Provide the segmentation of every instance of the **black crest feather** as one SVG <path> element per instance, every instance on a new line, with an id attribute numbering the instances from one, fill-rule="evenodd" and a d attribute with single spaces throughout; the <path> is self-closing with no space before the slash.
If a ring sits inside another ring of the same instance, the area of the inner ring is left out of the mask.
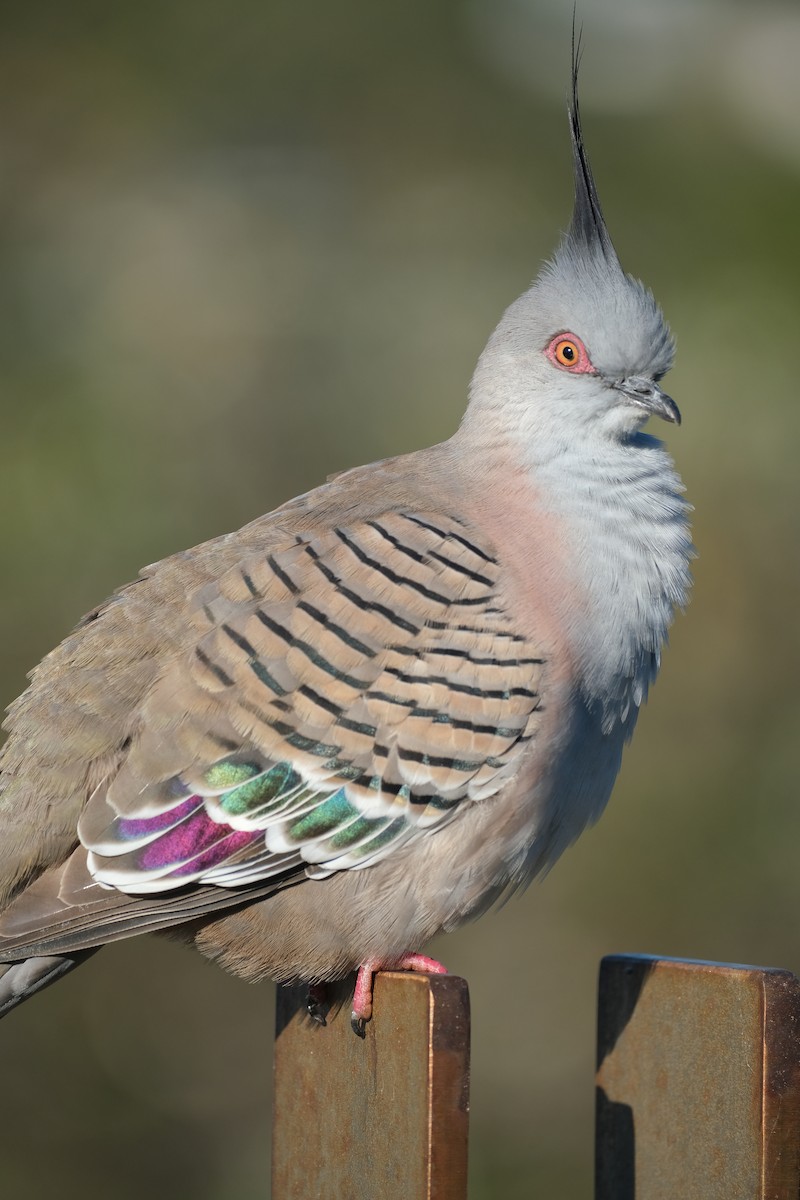
<path id="1" fill-rule="evenodd" d="M 601 255 L 609 265 L 620 265 L 605 223 L 588 157 L 583 140 L 578 94 L 578 78 L 581 54 L 581 43 L 580 30 L 576 39 L 574 15 L 573 14 L 571 95 L 568 110 L 573 151 L 574 185 L 574 208 L 571 222 L 567 235 L 567 241 L 577 249 Z"/>

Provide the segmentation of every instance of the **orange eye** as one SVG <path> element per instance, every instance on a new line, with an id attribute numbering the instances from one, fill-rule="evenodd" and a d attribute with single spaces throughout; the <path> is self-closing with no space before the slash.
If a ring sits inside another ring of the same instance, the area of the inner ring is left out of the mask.
<path id="1" fill-rule="evenodd" d="M 571 367 L 577 364 L 579 357 L 579 349 L 575 342 L 570 339 L 560 339 L 554 347 L 554 356 L 559 363 L 566 367 Z"/>
<path id="2" fill-rule="evenodd" d="M 545 349 L 545 354 L 554 365 L 562 370 L 566 370 L 574 374 L 597 374 L 585 346 L 578 336 L 570 332 L 561 332 L 553 337 Z"/>

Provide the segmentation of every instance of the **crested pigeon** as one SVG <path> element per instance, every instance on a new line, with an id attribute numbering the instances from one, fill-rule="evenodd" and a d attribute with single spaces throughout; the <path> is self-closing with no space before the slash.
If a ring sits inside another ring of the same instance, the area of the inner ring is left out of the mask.
<path id="1" fill-rule="evenodd" d="M 668 626 L 687 598 L 691 550 L 682 485 L 663 446 L 642 430 L 651 415 L 679 423 L 679 409 L 658 384 L 673 360 L 673 338 L 650 292 L 622 269 L 607 231 L 582 137 L 574 53 L 570 118 L 575 194 L 572 224 L 531 287 L 505 312 L 477 364 L 462 425 L 448 442 L 346 472 L 239 530 L 150 566 L 91 613 L 33 672 L 28 690 L 10 707 L 0 767 L 0 1013 L 52 982 L 108 941 L 166 929 L 246 980 L 306 981 L 312 988 L 356 971 L 353 1023 L 360 1033 L 372 1012 L 372 973 L 384 967 L 445 970 L 417 952 L 435 933 L 453 928 L 548 867 L 605 807 L 641 705 L 657 672 Z"/>

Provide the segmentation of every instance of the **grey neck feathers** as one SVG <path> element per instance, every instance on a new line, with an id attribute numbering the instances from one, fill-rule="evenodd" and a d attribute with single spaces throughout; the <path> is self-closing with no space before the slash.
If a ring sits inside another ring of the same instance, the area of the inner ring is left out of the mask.
<path id="1" fill-rule="evenodd" d="M 686 603 L 690 581 L 689 564 L 692 553 L 683 487 L 662 444 L 646 435 L 636 434 L 628 441 L 605 446 L 602 455 L 593 456 L 580 446 L 536 465 L 536 485 L 546 504 L 569 526 L 575 548 L 573 570 L 590 601 L 585 609 L 573 604 L 562 614 L 576 662 L 581 663 L 581 685 L 587 704 L 600 715 L 605 733 L 621 724 L 630 729 L 657 671 L 661 653 L 674 612 Z"/>

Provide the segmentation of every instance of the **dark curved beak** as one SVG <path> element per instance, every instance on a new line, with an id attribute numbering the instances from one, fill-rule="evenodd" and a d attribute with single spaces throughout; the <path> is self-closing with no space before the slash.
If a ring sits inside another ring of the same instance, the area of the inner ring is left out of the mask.
<path id="1" fill-rule="evenodd" d="M 681 425 L 681 414 L 674 400 L 662 390 L 654 380 L 644 376 L 633 376 L 614 382 L 611 387 L 620 392 L 634 404 L 646 410 L 648 414 L 659 417 L 677 425 Z"/>

